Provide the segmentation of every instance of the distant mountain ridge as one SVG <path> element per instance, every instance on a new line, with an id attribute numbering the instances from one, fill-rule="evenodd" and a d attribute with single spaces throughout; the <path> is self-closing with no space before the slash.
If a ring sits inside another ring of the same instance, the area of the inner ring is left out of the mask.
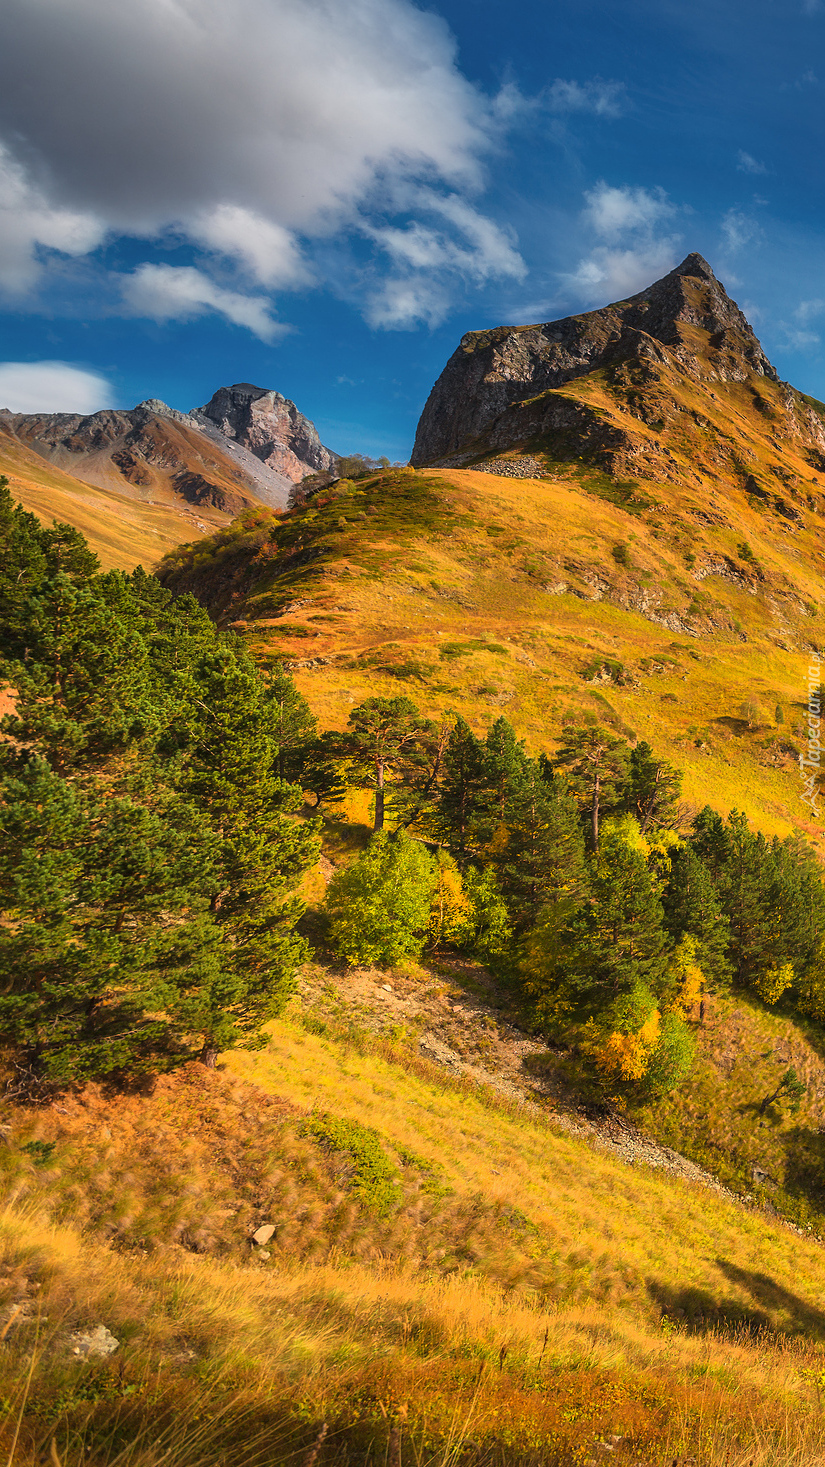
<path id="1" fill-rule="evenodd" d="M 412 458 L 413 465 L 462 464 L 487 453 L 505 451 L 546 437 L 548 448 L 562 458 L 596 453 L 609 471 L 633 468 L 667 472 L 667 453 L 646 433 L 639 434 L 604 411 L 595 411 L 585 392 L 577 389 L 582 379 L 609 378 L 617 401 L 623 397 L 622 406 L 640 407 L 640 387 L 650 398 L 658 383 L 667 388 L 667 373 L 689 374 L 712 396 L 712 383 L 780 382 L 742 310 L 728 295 L 701 254 L 691 253 L 676 269 L 635 296 L 590 312 L 543 324 L 497 328 L 465 334 L 434 386 L 419 421 Z M 802 395 L 785 388 L 788 412 L 797 417 L 790 430 L 825 450 L 822 420 L 804 408 Z M 658 410 L 647 413 L 650 425 L 662 418 Z M 635 372 L 635 380 L 622 382 L 623 372 Z"/>
<path id="2" fill-rule="evenodd" d="M 131 501 L 130 524 L 140 505 L 181 517 L 176 537 L 158 548 L 162 551 L 197 532 L 204 533 L 256 504 L 285 510 L 294 487 L 305 475 L 336 468 L 338 456 L 322 445 L 313 423 L 289 400 L 276 391 L 243 383 L 220 388 L 205 406 L 184 414 L 157 399 L 148 399 L 129 410 L 105 409 L 90 415 L 65 413 L 19 414 L 0 409 L 0 473 L 6 472 L 25 504 L 29 484 L 37 481 L 36 462 L 41 459 L 79 484 L 106 491 L 105 512 L 109 519 L 119 499 Z M 31 505 L 42 513 L 43 493 Z M 87 519 L 83 528 L 95 542 Z"/>

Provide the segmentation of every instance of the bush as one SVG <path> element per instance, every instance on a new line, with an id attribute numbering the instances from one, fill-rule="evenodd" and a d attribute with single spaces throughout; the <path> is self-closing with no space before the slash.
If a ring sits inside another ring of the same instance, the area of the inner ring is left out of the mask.
<path id="1" fill-rule="evenodd" d="M 472 916 L 465 931 L 463 944 L 481 960 L 487 963 L 502 959 L 512 944 L 513 932 L 507 906 L 493 870 L 489 868 L 480 869 L 470 866 L 464 876 L 464 890 L 472 910 Z"/>
<path id="2" fill-rule="evenodd" d="M 430 918 L 431 903 L 436 887 L 435 865 L 425 848 L 401 831 L 391 836 L 383 831 L 377 833 L 353 865 L 335 875 L 328 888 L 326 906 L 330 919 L 330 937 L 333 950 L 350 964 L 391 964 L 406 956 L 418 956 L 422 952 Z"/>
<path id="3" fill-rule="evenodd" d="M 304 1124 L 304 1132 L 329 1149 L 347 1156 L 353 1167 L 352 1191 L 364 1207 L 380 1216 L 385 1216 L 402 1200 L 398 1174 L 386 1155 L 377 1132 L 355 1121 L 315 1111 Z"/>

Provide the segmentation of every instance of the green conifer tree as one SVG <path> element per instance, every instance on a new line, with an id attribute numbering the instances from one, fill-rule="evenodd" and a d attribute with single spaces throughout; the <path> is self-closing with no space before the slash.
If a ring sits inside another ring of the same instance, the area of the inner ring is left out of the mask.
<path id="1" fill-rule="evenodd" d="M 494 859 L 515 925 L 522 929 L 534 921 L 540 908 L 554 905 L 565 910 L 578 903 L 587 885 L 583 839 L 575 801 L 561 781 L 546 778 L 537 760 L 526 759 L 515 766 L 502 810 L 502 829 L 507 835 Z"/>
<path id="2" fill-rule="evenodd" d="M 386 791 L 394 782 L 401 786 L 413 783 L 427 767 L 429 742 L 434 729 L 428 721 L 421 718 L 415 705 L 406 697 L 384 698 L 368 698 L 350 713 L 344 749 L 351 773 L 357 781 L 375 793 L 374 831 L 380 831 L 384 827 Z"/>
<path id="3" fill-rule="evenodd" d="M 590 868 L 590 900 L 580 908 L 575 919 L 576 981 L 595 1012 L 622 993 L 630 993 L 639 982 L 657 998 L 666 985 L 669 944 L 664 925 L 664 910 L 643 849 L 630 842 L 620 825 L 607 824 L 597 857 L 592 858 Z"/>
<path id="4" fill-rule="evenodd" d="M 556 766 L 567 770 L 571 786 L 578 798 L 589 827 L 591 851 L 599 853 L 600 820 L 605 812 L 615 808 L 626 777 L 628 755 L 626 743 L 600 726 L 594 718 L 583 725 L 566 727 L 556 757 Z"/>
<path id="5" fill-rule="evenodd" d="M 643 834 L 654 828 L 672 826 L 677 815 L 683 775 L 667 762 L 657 757 L 648 743 L 640 742 L 630 751 L 629 766 L 625 795 L 626 807 L 637 819 Z"/>
<path id="6" fill-rule="evenodd" d="M 497 830 L 503 825 L 505 808 L 512 789 L 521 776 L 527 758 L 523 741 L 518 740 L 515 730 L 504 716 L 500 716 L 488 730 L 485 748 L 485 773 L 486 793 L 482 805 L 481 836 L 488 842 L 495 840 Z"/>
<path id="7" fill-rule="evenodd" d="M 277 772 L 280 780 L 300 782 L 304 758 L 317 733 L 317 721 L 304 697 L 298 690 L 281 662 L 277 662 L 263 677 L 265 697 L 277 714 L 272 726 L 277 743 Z"/>
<path id="8" fill-rule="evenodd" d="M 715 989 L 724 988 L 729 981 L 731 971 L 728 953 L 731 937 L 729 923 L 723 911 L 708 869 L 690 843 L 676 845 L 670 852 L 670 868 L 662 895 L 666 928 L 674 942 L 678 942 L 687 934 L 696 939 L 696 960 L 703 974 Z"/>
<path id="9" fill-rule="evenodd" d="M 488 789 L 488 768 L 486 747 L 473 733 L 466 721 L 459 715 L 449 736 L 444 753 L 443 769 L 432 823 L 436 834 L 451 846 L 461 865 L 465 860 L 469 849 L 476 844 Z"/>

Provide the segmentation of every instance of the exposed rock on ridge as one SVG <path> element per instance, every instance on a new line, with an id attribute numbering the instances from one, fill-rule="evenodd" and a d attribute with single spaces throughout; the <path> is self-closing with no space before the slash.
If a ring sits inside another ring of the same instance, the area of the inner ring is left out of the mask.
<path id="1" fill-rule="evenodd" d="M 337 463 L 337 456 L 322 445 L 313 423 L 300 413 L 295 404 L 277 392 L 245 383 L 219 388 L 208 403 L 191 415 L 199 423 L 217 427 L 223 436 L 247 449 L 270 469 L 294 483 L 299 482 L 306 474 L 334 469 Z"/>
<path id="2" fill-rule="evenodd" d="M 292 482 L 267 470 L 253 455 L 224 440 L 213 426 L 209 434 L 190 417 L 151 400 L 129 411 L 105 410 L 86 416 L 74 414 L 3 414 L 3 425 L 21 442 L 44 459 L 85 482 L 136 499 L 157 503 L 180 501 L 213 508 L 220 513 L 234 515 L 258 501 L 279 509 L 286 505 Z"/>
<path id="3" fill-rule="evenodd" d="M 44 459 L 88 484 L 152 503 L 179 501 L 233 516 L 257 501 L 277 509 L 285 508 L 295 483 L 307 474 L 335 467 L 338 458 L 321 444 L 315 426 L 283 395 L 245 383 L 219 389 L 204 408 L 187 414 L 179 412 L 158 399 L 147 399 L 129 411 L 107 409 L 90 415 L 1 413 L 3 426 L 13 437 Z"/>
<path id="4" fill-rule="evenodd" d="M 700 255 L 692 253 L 671 273 L 631 298 L 595 311 L 544 324 L 501 328 L 466 334 L 433 388 L 419 423 L 411 462 L 416 465 L 504 450 L 538 433 L 561 433 L 576 442 L 577 451 L 618 450 L 620 435 L 581 404 L 564 397 L 541 397 L 600 369 L 631 360 L 686 369 L 708 382 L 742 382 L 751 377 L 778 378 L 747 320 Z"/>

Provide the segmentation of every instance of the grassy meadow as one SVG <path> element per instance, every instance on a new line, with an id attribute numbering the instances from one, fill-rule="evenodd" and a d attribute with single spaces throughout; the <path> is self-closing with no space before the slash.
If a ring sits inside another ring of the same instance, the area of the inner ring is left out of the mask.
<path id="1" fill-rule="evenodd" d="M 160 572 L 169 586 L 195 590 L 219 617 L 246 637 L 259 660 L 285 658 L 323 727 L 343 727 L 351 707 L 367 695 L 408 694 L 429 717 L 459 710 L 478 732 L 504 712 L 532 751 L 554 746 L 564 717 L 588 711 L 643 739 L 683 769 L 686 807 L 743 808 L 757 827 L 783 835 L 800 828 L 816 843 L 820 832 L 801 803 L 797 759 L 803 727 L 809 649 L 815 636 L 821 578 L 806 561 L 806 544 L 771 542 L 772 582 L 743 589 L 731 579 L 704 571 L 718 563 L 728 577 L 751 575 L 747 563 L 734 560 L 736 536 L 767 563 L 764 518 L 743 503 L 736 528 L 685 536 L 681 490 L 661 485 L 662 512 L 635 515 L 587 494 L 587 471 L 559 466 L 551 479 L 521 481 L 470 470 L 408 471 L 344 488 L 326 502 L 280 521 L 267 511 L 249 515 L 222 532 L 168 556 Z"/>
<path id="2" fill-rule="evenodd" d="M 215 1074 L 196 1066 L 160 1081 L 152 1094 L 113 1097 L 91 1090 L 57 1108 L 7 1118 L 3 1156 L 8 1204 L 4 1212 L 0 1376 L 4 1450 L 10 1463 L 179 1464 L 245 1462 L 582 1464 L 612 1457 L 625 1463 L 798 1464 L 825 1460 L 825 1257 L 819 1242 L 700 1187 L 623 1163 L 477 1087 L 449 1077 L 405 1044 L 294 1011 L 274 1026 L 264 1052 L 235 1055 Z M 103 1322 L 121 1344 L 107 1360 L 73 1357 L 71 1335 Z M 274 1237 L 261 1249 L 249 1240 L 262 1221 L 275 1224 Z"/>

